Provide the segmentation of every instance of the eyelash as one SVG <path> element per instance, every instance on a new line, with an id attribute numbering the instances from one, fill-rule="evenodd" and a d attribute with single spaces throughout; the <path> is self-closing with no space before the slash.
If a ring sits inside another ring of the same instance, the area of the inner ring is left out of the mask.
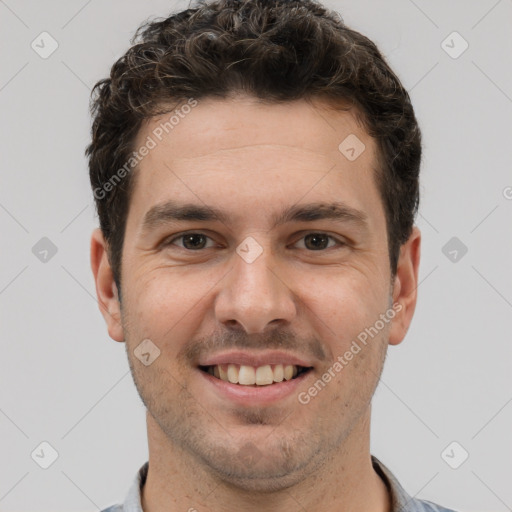
<path id="1" fill-rule="evenodd" d="M 204 233 L 192 231 L 193 232 L 188 232 L 182 233 L 166 241 L 164 241 L 163 246 L 166 247 L 172 245 L 174 241 L 182 238 L 188 235 L 202 235 L 211 240 L 211 237 L 210 237 Z M 339 248 L 343 247 L 347 245 L 346 243 L 327 233 L 320 231 L 312 231 L 304 234 L 299 240 L 303 240 L 307 236 L 312 234 L 321 235 L 326 235 L 329 239 L 334 240 L 337 244 Z M 188 252 L 199 252 L 210 248 L 212 247 L 207 247 L 199 249 L 194 250 L 183 247 L 176 246 Z M 335 246 L 331 247 L 328 247 L 324 249 L 312 250 L 305 249 L 309 252 L 324 252 L 330 249 L 334 249 Z"/>

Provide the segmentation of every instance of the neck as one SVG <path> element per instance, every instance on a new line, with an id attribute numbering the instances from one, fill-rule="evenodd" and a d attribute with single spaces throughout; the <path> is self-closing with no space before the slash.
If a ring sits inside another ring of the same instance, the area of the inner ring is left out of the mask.
<path id="1" fill-rule="evenodd" d="M 249 492 L 220 477 L 189 453 L 171 443 L 148 412 L 147 417 L 149 456 L 149 467 L 146 482 L 141 493 L 141 503 L 144 512 L 201 511 L 216 512 L 221 510 L 228 512 L 242 510 L 249 512 L 292 512 L 298 508 L 314 512 L 391 512 L 389 493 L 384 483 L 373 468 L 369 448 L 370 408 L 359 424 L 355 426 L 339 448 L 326 457 L 322 464 L 296 484 L 278 491 L 262 492 Z"/>

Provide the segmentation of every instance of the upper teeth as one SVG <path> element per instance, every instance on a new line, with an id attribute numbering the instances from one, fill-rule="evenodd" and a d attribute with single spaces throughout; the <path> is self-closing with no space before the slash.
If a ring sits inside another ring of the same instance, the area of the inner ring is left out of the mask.
<path id="1" fill-rule="evenodd" d="M 233 364 L 210 366 L 208 372 L 218 378 L 231 383 L 245 385 L 266 385 L 285 380 L 289 380 L 296 376 L 298 372 L 298 366 L 277 364 L 278 365 L 265 365 L 257 367 Z"/>

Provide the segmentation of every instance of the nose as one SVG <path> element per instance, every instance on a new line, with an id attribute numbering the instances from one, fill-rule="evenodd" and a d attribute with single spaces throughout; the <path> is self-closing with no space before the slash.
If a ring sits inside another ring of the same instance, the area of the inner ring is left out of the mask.
<path id="1" fill-rule="evenodd" d="M 233 266 L 221 283 L 221 288 L 215 300 L 215 315 L 217 320 L 229 328 L 243 328 L 248 334 L 264 332 L 270 324 L 277 326 L 288 326 L 293 320 L 297 313 L 296 303 L 290 285 L 279 272 L 279 266 L 271 252 L 270 248 L 264 246 L 263 251 L 257 259 L 251 262 L 245 260 L 234 251 L 233 258 Z"/>

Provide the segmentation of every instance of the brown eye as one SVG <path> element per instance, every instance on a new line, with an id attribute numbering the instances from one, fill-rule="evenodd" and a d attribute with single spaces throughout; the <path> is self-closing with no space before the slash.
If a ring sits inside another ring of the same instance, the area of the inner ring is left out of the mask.
<path id="1" fill-rule="evenodd" d="M 335 246 L 336 244 L 340 245 L 344 245 L 342 242 L 329 235 L 325 233 L 309 233 L 302 238 L 301 241 L 304 240 L 304 248 L 314 251 L 320 251 Z M 335 241 L 334 245 L 329 245 L 330 240 Z"/>
<path id="2" fill-rule="evenodd" d="M 326 234 L 308 234 L 305 238 L 306 244 L 305 244 L 308 249 L 316 250 L 320 249 L 324 249 L 328 246 L 329 238 Z"/>
<path id="3" fill-rule="evenodd" d="M 206 237 L 201 234 L 190 234 L 182 236 L 183 244 L 186 249 L 194 249 L 203 248 L 205 243 Z"/>
<path id="4" fill-rule="evenodd" d="M 188 250 L 198 250 L 206 248 L 206 244 L 209 239 L 209 237 L 201 233 L 186 233 L 188 234 L 183 234 L 173 238 L 173 239 L 168 241 L 165 245 L 177 245 L 182 248 Z M 182 240 L 182 244 L 177 244 L 174 242 L 178 240 Z"/>

